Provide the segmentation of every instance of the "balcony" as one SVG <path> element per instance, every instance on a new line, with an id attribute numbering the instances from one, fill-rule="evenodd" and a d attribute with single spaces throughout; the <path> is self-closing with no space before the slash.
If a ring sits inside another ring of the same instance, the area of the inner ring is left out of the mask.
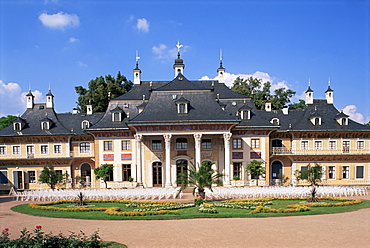
<path id="1" fill-rule="evenodd" d="M 351 149 L 347 148 L 341 149 L 295 149 L 283 147 L 274 147 L 270 150 L 270 154 L 271 156 L 280 155 L 369 155 L 370 151 L 369 150 L 361 149 L 363 150 L 357 149 Z"/>
<path id="2" fill-rule="evenodd" d="M 33 154 L 0 154 L 0 160 L 15 159 L 47 159 L 64 158 L 68 158 L 72 157 L 77 158 L 85 158 L 94 157 L 94 155 L 93 151 L 89 151 L 91 152 L 82 153 L 78 152 L 71 152 L 53 153 L 41 154 L 37 153 Z"/>

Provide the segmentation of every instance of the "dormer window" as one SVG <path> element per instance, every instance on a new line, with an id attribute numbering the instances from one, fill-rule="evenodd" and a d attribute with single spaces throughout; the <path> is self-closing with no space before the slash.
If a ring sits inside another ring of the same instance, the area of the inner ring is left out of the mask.
<path id="1" fill-rule="evenodd" d="M 278 118 L 274 118 L 269 122 L 272 124 L 276 126 L 280 125 L 280 120 Z"/>
<path id="2" fill-rule="evenodd" d="M 348 118 L 341 118 L 340 122 L 342 126 L 347 125 L 348 125 Z"/>
<path id="3" fill-rule="evenodd" d="M 311 121 L 313 125 L 317 126 L 321 125 L 321 117 L 313 117 L 312 119 L 311 117 Z"/>
<path id="4" fill-rule="evenodd" d="M 14 124 L 14 130 L 17 131 L 21 131 L 22 127 L 21 129 L 21 123 L 17 123 L 19 122 L 15 123 Z"/>
<path id="5" fill-rule="evenodd" d="M 344 111 L 342 111 L 336 115 L 336 121 L 337 121 L 339 125 L 345 126 L 348 125 L 348 117 L 350 117 L 342 112 Z"/>
<path id="6" fill-rule="evenodd" d="M 124 113 L 122 109 L 121 108 L 117 106 L 117 107 L 110 111 L 112 114 L 112 122 L 121 122 L 123 118 L 123 113 Z"/>
<path id="7" fill-rule="evenodd" d="M 49 130 L 50 128 L 50 123 L 47 121 L 42 121 L 41 124 L 41 129 L 44 130 Z"/>
<path id="8" fill-rule="evenodd" d="M 182 97 L 180 99 L 176 101 L 177 109 L 178 114 L 188 114 L 189 108 L 188 110 L 189 102 L 189 101 Z"/>
<path id="9" fill-rule="evenodd" d="M 85 120 L 83 122 L 82 120 L 81 127 L 83 129 L 87 129 L 91 126 L 90 125 L 89 121 Z"/>
<path id="10" fill-rule="evenodd" d="M 241 118 L 245 120 L 247 120 L 251 119 L 251 111 L 249 110 L 245 110 L 241 111 Z"/>

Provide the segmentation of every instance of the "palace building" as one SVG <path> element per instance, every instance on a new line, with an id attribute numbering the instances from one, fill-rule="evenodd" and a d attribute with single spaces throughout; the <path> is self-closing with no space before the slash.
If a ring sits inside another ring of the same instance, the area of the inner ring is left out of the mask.
<path id="1" fill-rule="evenodd" d="M 247 164 L 254 160 L 262 161 L 266 169 L 266 176 L 259 179 L 259 185 L 276 185 L 280 183 L 283 175 L 288 178 L 286 183 L 295 184 L 305 184 L 297 181 L 296 170 L 306 170 L 308 165 L 320 164 L 324 167 L 323 183 L 327 185 L 370 185 L 370 127 L 353 121 L 334 107 L 334 92 L 329 85 L 326 94 L 326 99 L 314 99 L 314 92 L 309 85 L 306 94 L 306 108 L 302 110 L 272 110 L 270 103 L 266 103 L 265 110 L 257 110 L 251 98 L 237 93 L 226 87 L 222 62 L 217 70 L 219 80 L 190 80 L 185 77 L 184 69 L 185 65 L 179 54 L 174 64 L 175 77 L 169 81 L 142 81 L 138 61 L 134 70 L 134 87 L 127 93 L 110 101 L 106 113 L 92 113 L 92 106 L 88 105 L 86 114 L 74 112 L 61 114 L 54 111 L 54 97 L 49 89 L 46 104 L 35 104 L 31 90 L 27 96 L 27 111 L 10 126 L 0 130 L 0 189 L 6 189 L 14 186 L 18 189 L 36 189 L 48 187 L 39 182 L 39 175 L 45 165 L 52 164 L 58 173 L 68 173 L 67 188 L 86 186 L 95 188 L 104 187 L 102 180 L 95 180 L 94 169 L 103 164 L 112 164 L 114 169 L 108 180 L 108 188 L 137 187 L 177 187 L 176 179 L 179 172 L 186 171 L 190 163 L 199 164 L 205 161 L 224 174 L 223 182 L 224 186 L 254 186 L 256 181 L 245 172 Z"/>

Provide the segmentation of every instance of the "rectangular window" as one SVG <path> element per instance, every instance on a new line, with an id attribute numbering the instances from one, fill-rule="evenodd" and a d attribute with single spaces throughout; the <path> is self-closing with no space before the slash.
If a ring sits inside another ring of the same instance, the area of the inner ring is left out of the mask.
<path id="1" fill-rule="evenodd" d="M 34 171 L 28 171 L 28 183 L 36 183 L 36 172 Z"/>
<path id="2" fill-rule="evenodd" d="M 322 141 L 315 141 L 314 144 L 314 149 L 317 150 L 322 150 Z"/>
<path id="3" fill-rule="evenodd" d="M 328 166 L 328 179 L 334 179 L 336 178 L 335 171 L 335 166 Z"/>
<path id="4" fill-rule="evenodd" d="M 349 166 L 342 166 L 342 179 L 349 179 Z"/>
<path id="5" fill-rule="evenodd" d="M 160 140 L 152 140 L 152 150 L 162 150 L 162 141 Z"/>
<path id="6" fill-rule="evenodd" d="M 350 141 L 343 141 L 342 145 L 343 153 L 349 153 L 350 149 Z"/>
<path id="7" fill-rule="evenodd" d="M 233 144 L 233 149 L 242 149 L 242 139 L 233 139 L 232 146 Z"/>
<path id="8" fill-rule="evenodd" d="M 123 141 L 122 142 L 122 150 L 131 150 L 130 145 L 130 141 L 125 140 Z"/>
<path id="9" fill-rule="evenodd" d="M 60 145 L 54 145 L 54 154 L 61 154 L 62 152 L 62 146 Z"/>
<path id="10" fill-rule="evenodd" d="M 112 141 L 104 141 L 104 151 L 107 151 L 112 150 Z"/>
<path id="11" fill-rule="evenodd" d="M 241 179 L 241 175 L 242 163 L 233 163 L 233 180 L 239 180 Z"/>
<path id="12" fill-rule="evenodd" d="M 84 143 L 80 143 L 80 153 L 90 153 L 90 143 L 86 142 L 82 142 Z"/>
<path id="13" fill-rule="evenodd" d="M 35 153 L 34 150 L 34 146 L 32 145 L 28 145 L 27 148 L 27 155 L 33 155 Z"/>
<path id="14" fill-rule="evenodd" d="M 337 145 L 336 141 L 329 141 L 329 150 L 336 150 L 337 149 Z"/>
<path id="15" fill-rule="evenodd" d="M 123 163 L 122 168 L 123 181 L 129 181 L 129 179 L 131 176 L 131 164 L 124 164 Z"/>
<path id="16" fill-rule="evenodd" d="M 8 177 L 7 179 L 8 172 L 3 170 L 4 171 L 0 171 L 0 184 L 8 184 L 9 182 Z"/>
<path id="17" fill-rule="evenodd" d="M 48 145 L 41 145 L 40 148 L 40 153 L 43 154 L 48 154 Z"/>
<path id="18" fill-rule="evenodd" d="M 254 148 L 260 148 L 260 139 L 252 139 L 251 142 L 251 147 Z"/>
<path id="19" fill-rule="evenodd" d="M 14 146 L 12 147 L 13 151 L 13 155 L 20 155 L 21 153 L 21 147 L 19 146 Z"/>
<path id="20" fill-rule="evenodd" d="M 364 150 L 365 148 L 365 142 L 363 141 L 357 141 L 357 150 Z"/>
<path id="21" fill-rule="evenodd" d="M 0 155 L 6 155 L 6 146 L 0 146 Z"/>
<path id="22" fill-rule="evenodd" d="M 301 150 L 308 150 L 309 149 L 309 145 L 308 147 L 309 144 L 308 141 L 301 141 Z"/>
<path id="23" fill-rule="evenodd" d="M 360 165 L 362 166 L 356 166 L 356 179 L 364 179 L 364 166 Z"/>
<path id="24" fill-rule="evenodd" d="M 308 179 L 308 166 L 301 166 L 301 173 L 302 179 Z"/>
<path id="25" fill-rule="evenodd" d="M 204 149 L 212 149 L 212 146 L 211 139 L 202 139 L 201 148 Z"/>
<path id="26" fill-rule="evenodd" d="M 180 150 L 183 149 L 188 149 L 188 145 L 187 140 L 186 138 L 179 138 L 177 139 L 176 140 L 176 149 Z"/>

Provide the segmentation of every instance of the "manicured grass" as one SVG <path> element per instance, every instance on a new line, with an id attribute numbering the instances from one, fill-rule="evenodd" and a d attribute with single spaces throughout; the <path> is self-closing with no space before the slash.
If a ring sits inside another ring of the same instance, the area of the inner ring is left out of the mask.
<path id="1" fill-rule="evenodd" d="M 55 211 L 51 211 L 32 208 L 27 204 L 19 205 L 12 208 L 13 211 L 38 216 L 61 218 L 89 219 L 106 220 L 157 220 L 180 219 L 203 218 L 240 218 L 271 217 L 286 216 L 309 215 L 339 213 L 353 211 L 363 208 L 370 208 L 370 201 L 364 200 L 362 203 L 345 206 L 319 207 L 311 207 L 309 211 L 302 212 L 280 213 L 256 213 L 250 214 L 251 210 L 243 209 L 238 209 L 219 207 L 214 207 L 218 212 L 217 214 L 201 213 L 198 211 L 200 207 L 193 207 L 178 209 L 179 213 L 175 214 L 156 215 L 136 216 L 109 215 L 103 211 L 81 211 L 75 212 Z M 288 205 L 297 204 L 303 201 L 299 199 L 273 199 L 271 205 L 266 205 L 270 208 L 275 209 L 289 209 Z M 92 204 L 99 208 L 119 207 L 121 212 L 132 212 L 134 208 L 127 207 L 125 203 L 111 202 L 105 202 L 89 203 L 86 204 Z M 320 202 L 334 203 L 343 202 L 344 200 L 325 199 Z M 72 204 L 70 203 L 61 203 L 63 204 L 49 205 L 60 208 L 66 208 Z"/>

